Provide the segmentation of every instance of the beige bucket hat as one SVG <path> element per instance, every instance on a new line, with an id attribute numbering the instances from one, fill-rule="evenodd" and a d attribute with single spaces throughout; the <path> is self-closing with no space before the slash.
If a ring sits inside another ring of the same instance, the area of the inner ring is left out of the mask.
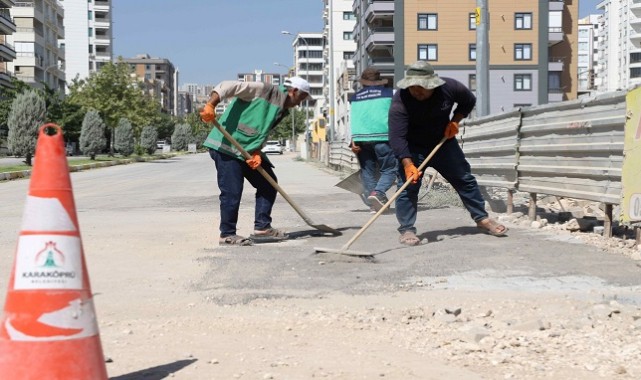
<path id="1" fill-rule="evenodd" d="M 440 78 L 434 71 L 433 67 L 428 62 L 422 61 L 418 61 L 407 68 L 405 77 L 397 82 L 397 86 L 402 89 L 405 89 L 411 86 L 419 86 L 429 90 L 433 89 L 445 84 L 445 81 Z"/>

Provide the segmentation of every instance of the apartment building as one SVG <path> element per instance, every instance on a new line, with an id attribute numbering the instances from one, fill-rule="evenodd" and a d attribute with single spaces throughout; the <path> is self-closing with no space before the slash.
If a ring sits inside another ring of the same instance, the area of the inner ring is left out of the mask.
<path id="1" fill-rule="evenodd" d="M 577 35 L 578 2 L 561 0 L 517 2 L 510 0 L 488 0 L 487 4 L 489 29 L 488 38 L 491 42 L 488 47 L 489 86 L 488 90 L 490 114 L 508 111 L 516 107 L 534 105 L 577 98 L 577 70 L 576 57 Z M 475 10 L 477 4 L 476 0 L 436 0 L 427 2 L 416 0 L 396 1 L 396 13 L 403 14 L 402 25 L 395 25 L 398 37 L 402 35 L 404 42 L 400 48 L 397 43 L 395 52 L 397 75 L 406 67 L 417 60 L 428 60 L 441 76 L 455 78 L 476 91 L 476 44 L 477 40 Z"/>
<path id="2" fill-rule="evenodd" d="M 64 11 L 62 5 L 56 0 L 34 0 L 18 2 L 9 10 L 16 26 L 16 32 L 8 38 L 9 42 L 14 44 L 16 59 L 8 64 L 8 70 L 13 72 L 16 78 L 23 81 L 36 88 L 43 88 L 45 85 L 55 90 L 64 91 L 65 85 L 65 50 L 59 48 L 59 41 L 65 37 L 64 24 Z"/>
<path id="3" fill-rule="evenodd" d="M 176 116 L 183 116 L 189 114 L 193 112 L 192 104 L 192 98 L 190 93 L 186 91 L 179 90 L 177 98 L 177 111 Z"/>
<path id="4" fill-rule="evenodd" d="M 626 89 L 641 84 L 641 0 L 605 0 L 598 4 L 596 8 L 603 11 L 599 24 L 600 32 L 598 45 L 599 55 L 597 76 L 598 80 L 597 89 L 601 91 L 612 91 Z"/>
<path id="5" fill-rule="evenodd" d="M 10 36 L 16 32 L 16 27 L 10 14 L 10 10 L 15 4 L 14 0 L 0 0 L 0 98 L 1 96 L 1 89 L 11 85 L 12 72 L 8 69 L 8 63 L 13 61 L 16 57 L 16 53 L 13 45 L 8 42 L 8 36 Z"/>
<path id="6" fill-rule="evenodd" d="M 178 74 L 172 62 L 167 59 L 152 57 L 147 54 L 140 54 L 133 58 L 127 58 L 122 60 L 130 65 L 137 78 L 142 82 L 146 92 L 159 101 L 161 105 L 161 111 L 165 113 L 175 115 L 176 111 L 178 83 Z"/>
<path id="7" fill-rule="evenodd" d="M 237 80 L 243 82 L 261 82 L 270 84 L 279 85 L 282 83 L 282 78 L 280 74 L 276 73 L 267 73 L 261 70 L 254 70 L 254 73 L 239 73 L 237 76 Z"/>
<path id="8" fill-rule="evenodd" d="M 310 83 L 311 95 L 304 105 L 308 112 L 308 120 L 313 119 L 313 115 L 321 112 L 324 106 L 324 88 L 325 84 L 324 79 L 324 60 L 323 53 L 325 45 L 325 39 L 322 33 L 300 33 L 295 36 L 293 43 L 295 75 L 306 79 Z M 314 110 L 313 114 L 310 110 Z"/>
<path id="9" fill-rule="evenodd" d="M 577 69 L 578 85 L 578 97 L 587 96 L 594 92 L 597 86 L 598 79 L 596 75 L 598 68 L 599 53 L 598 46 L 599 29 L 600 15 L 594 14 L 583 18 L 578 21 Z"/>
<path id="10" fill-rule="evenodd" d="M 396 19 L 402 18 L 403 14 L 395 13 L 395 3 L 400 3 L 402 9 L 402 1 L 386 0 L 354 0 L 353 5 L 353 12 L 356 18 L 352 36 L 356 44 L 356 49 L 353 58 L 356 76 L 359 76 L 366 67 L 374 67 L 380 71 L 383 78 L 387 78 L 390 83 L 396 83 L 395 72 L 395 51 L 404 44 L 404 37 L 402 29 L 395 28 Z M 422 3 L 433 3 L 423 1 Z"/>
<path id="11" fill-rule="evenodd" d="M 104 64 L 113 60 L 112 0 L 60 0 L 65 10 L 64 24 L 66 33 L 65 38 L 61 43 L 61 47 L 66 51 L 66 77 L 69 84 L 74 78 L 85 79 L 91 73 L 99 71 Z"/>
<path id="12" fill-rule="evenodd" d="M 329 131 L 334 134 L 329 136 L 332 140 L 343 140 L 349 137 L 349 125 L 345 123 L 349 117 L 349 105 L 341 101 L 347 97 L 346 91 L 353 93 L 352 85 L 345 89 L 343 78 L 346 70 L 352 69 L 352 77 L 354 65 L 352 60 L 356 50 L 356 43 L 353 37 L 353 33 L 356 22 L 356 16 L 352 8 L 353 0 L 323 0 L 324 4 L 323 16 L 324 26 L 323 35 L 327 42 L 323 51 L 324 63 L 324 81 L 326 85 L 323 94 L 323 100 L 324 108 L 320 111 L 328 117 Z M 342 103 L 340 107 L 338 102 Z"/>

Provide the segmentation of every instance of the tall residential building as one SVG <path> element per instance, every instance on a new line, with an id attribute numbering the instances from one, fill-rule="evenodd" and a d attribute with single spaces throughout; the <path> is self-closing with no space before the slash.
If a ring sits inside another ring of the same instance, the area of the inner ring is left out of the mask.
<path id="1" fill-rule="evenodd" d="M 390 83 L 396 83 L 395 72 L 395 52 L 400 48 L 401 52 L 404 39 L 403 28 L 397 28 L 395 24 L 397 19 L 403 19 L 403 13 L 397 13 L 395 18 L 395 3 L 403 4 L 403 0 L 353 0 L 353 10 L 356 20 L 353 35 L 357 48 L 353 57 L 357 78 L 364 69 L 371 66 L 379 70 L 383 78 L 387 78 Z M 423 1 L 426 5 L 439 2 L 435 1 L 427 2 Z M 458 2 L 449 1 L 453 5 Z"/>
<path id="2" fill-rule="evenodd" d="M 16 32 L 16 26 L 14 23 L 10 13 L 10 8 L 16 5 L 15 4 L 14 0 L 0 0 L 0 89 L 10 86 L 12 75 L 8 68 L 8 62 L 13 61 L 16 57 L 16 53 L 13 45 L 8 42 L 8 36 L 9 36 Z"/>
<path id="3" fill-rule="evenodd" d="M 192 98 L 190 93 L 185 91 L 179 90 L 178 93 L 177 107 L 177 111 L 176 116 L 183 116 L 192 113 L 193 108 L 192 107 Z"/>
<path id="4" fill-rule="evenodd" d="M 487 50 L 489 74 L 488 98 L 490 114 L 508 111 L 516 107 L 542 104 L 577 98 L 577 68 L 576 57 L 577 31 L 578 1 L 549 0 L 533 1 L 487 0 L 487 8 L 489 25 Z M 477 0 L 435 0 L 427 2 L 419 0 L 396 0 L 396 14 L 404 16 L 395 18 L 394 28 L 397 42 L 394 47 L 397 77 L 403 73 L 405 67 L 418 60 L 429 61 L 440 76 L 454 78 L 476 90 L 476 43 L 477 39 L 475 13 Z"/>
<path id="5" fill-rule="evenodd" d="M 345 96 L 342 65 L 346 62 L 345 66 L 354 68 L 352 59 L 356 50 L 356 44 L 353 37 L 353 33 L 356 22 L 356 17 L 352 8 L 353 0 L 323 0 L 324 6 L 323 16 L 324 24 L 323 34 L 327 41 L 324 51 L 325 78 L 324 105 L 323 113 L 327 115 L 331 140 L 343 140 L 349 136 L 349 125 L 345 124 L 349 113 L 349 102 L 345 108 L 343 103 L 339 108 L 339 103 Z M 351 90 L 351 87 L 347 91 Z"/>
<path id="6" fill-rule="evenodd" d="M 8 37 L 9 41 L 13 43 L 16 53 L 16 59 L 8 64 L 9 70 L 14 72 L 16 77 L 34 87 L 42 88 L 46 85 L 55 90 L 64 91 L 65 85 L 65 62 L 64 49 L 59 49 L 59 40 L 64 39 L 64 11 L 60 2 L 56 0 L 33 0 L 18 2 L 10 10 L 16 26 L 16 33 Z"/>
<path id="7" fill-rule="evenodd" d="M 85 79 L 93 72 L 99 71 L 104 64 L 113 60 L 112 0 L 60 0 L 65 10 L 64 24 L 66 32 L 65 39 L 60 42 L 66 53 L 66 77 L 69 85 L 74 78 Z"/>
<path id="8" fill-rule="evenodd" d="M 177 72 L 172 62 L 164 58 L 158 58 L 152 57 L 147 54 L 140 54 L 133 58 L 127 58 L 122 60 L 130 65 L 134 73 L 143 84 L 148 93 L 160 102 L 162 112 L 174 115 L 176 111 L 178 85 Z"/>
<path id="9" fill-rule="evenodd" d="M 601 91 L 612 91 L 629 88 L 641 83 L 641 0 L 603 0 L 596 8 L 603 11 L 599 26 L 602 32 L 599 37 L 599 64 L 597 75 L 598 80 L 597 89 Z"/>
<path id="10" fill-rule="evenodd" d="M 325 39 L 321 33 L 300 33 L 296 35 L 292 44 L 294 51 L 294 63 L 296 76 L 304 78 L 309 82 L 311 90 L 310 98 L 307 100 L 305 105 L 308 109 L 308 115 L 310 119 L 313 118 L 312 110 L 315 109 L 319 112 L 323 105 L 324 93 L 323 95 L 324 81 L 324 63 L 323 52 L 325 44 Z"/>
<path id="11" fill-rule="evenodd" d="M 596 89 L 598 78 L 595 76 L 598 69 L 598 61 L 599 57 L 598 50 L 599 23 L 600 15 L 593 14 L 579 20 L 578 25 L 577 65 L 578 69 L 577 75 L 578 81 L 578 96 L 589 95 Z"/>

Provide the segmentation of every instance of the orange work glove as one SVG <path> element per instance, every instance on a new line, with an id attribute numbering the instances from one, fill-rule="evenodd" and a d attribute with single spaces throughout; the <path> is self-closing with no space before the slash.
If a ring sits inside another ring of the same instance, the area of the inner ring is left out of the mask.
<path id="1" fill-rule="evenodd" d="M 457 135 L 459 131 L 458 124 L 458 122 L 452 121 L 451 121 L 446 125 L 444 136 L 448 139 L 450 139 Z"/>
<path id="2" fill-rule="evenodd" d="M 216 115 L 215 110 L 213 105 L 209 103 L 207 103 L 204 107 L 202 111 L 200 112 L 201 120 L 206 123 L 210 123 L 216 119 Z"/>
<path id="3" fill-rule="evenodd" d="M 422 174 L 417 168 L 414 164 L 410 164 L 406 166 L 404 166 L 404 169 L 406 177 L 406 181 L 412 178 L 412 183 L 414 184 L 418 183 L 418 181 L 420 178 Z"/>
<path id="4" fill-rule="evenodd" d="M 250 159 L 246 159 L 246 162 L 251 169 L 256 170 L 262 164 L 261 151 L 257 150 L 251 153 L 251 157 Z"/>

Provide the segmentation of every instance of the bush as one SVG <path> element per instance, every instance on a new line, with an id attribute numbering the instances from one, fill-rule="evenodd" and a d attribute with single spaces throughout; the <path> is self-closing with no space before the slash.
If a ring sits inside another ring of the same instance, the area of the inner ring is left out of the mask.
<path id="1" fill-rule="evenodd" d="M 114 148 L 125 157 L 129 156 L 133 153 L 134 149 L 134 141 L 133 128 L 129 120 L 125 118 L 121 118 L 115 131 L 115 135 Z"/>
<path id="2" fill-rule="evenodd" d="M 26 91 L 16 96 L 12 103 L 7 120 L 8 130 L 7 142 L 8 148 L 14 155 L 25 156 L 25 161 L 27 165 L 31 165 L 31 158 L 35 152 L 35 149 L 39 128 L 44 123 L 46 111 L 46 107 L 44 99 L 34 91 Z"/>
<path id="3" fill-rule="evenodd" d="M 143 151 L 149 154 L 153 154 L 157 148 L 156 145 L 158 138 L 158 133 L 156 128 L 152 126 L 144 126 L 141 132 L 140 139 L 140 146 Z"/>
<path id="4" fill-rule="evenodd" d="M 176 124 L 175 128 L 171 138 L 172 144 L 172 149 L 179 151 L 187 150 L 188 144 L 192 142 L 193 138 L 191 130 L 191 126 L 188 124 Z"/>
<path id="5" fill-rule="evenodd" d="M 98 112 L 94 109 L 90 109 L 85 115 L 83 120 L 79 142 L 81 152 L 86 155 L 89 155 L 92 160 L 94 160 L 96 155 L 102 151 L 106 146 L 106 139 L 104 135 L 105 131 L 105 125 Z"/>

